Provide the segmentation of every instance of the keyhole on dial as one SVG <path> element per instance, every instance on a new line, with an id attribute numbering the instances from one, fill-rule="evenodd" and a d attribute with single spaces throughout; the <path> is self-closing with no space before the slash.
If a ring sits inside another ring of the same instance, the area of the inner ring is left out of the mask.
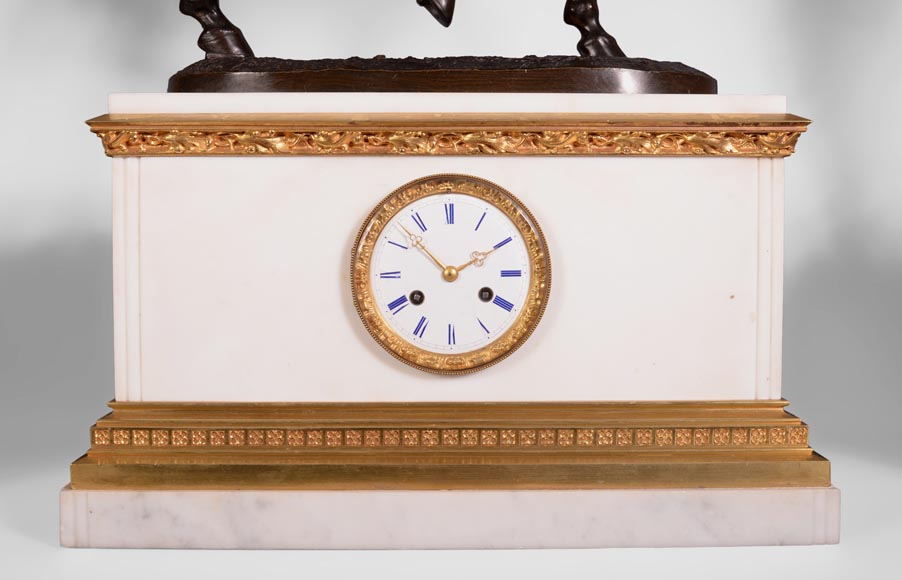
<path id="1" fill-rule="evenodd" d="M 494 293 L 492 289 L 488 287 L 484 287 L 480 289 L 478 295 L 480 300 L 487 303 L 491 301 L 494 297 Z"/>
<path id="2" fill-rule="evenodd" d="M 422 304 L 425 300 L 425 296 L 423 292 L 418 290 L 415 290 L 410 293 L 409 298 L 410 301 L 413 305 L 418 306 Z"/>

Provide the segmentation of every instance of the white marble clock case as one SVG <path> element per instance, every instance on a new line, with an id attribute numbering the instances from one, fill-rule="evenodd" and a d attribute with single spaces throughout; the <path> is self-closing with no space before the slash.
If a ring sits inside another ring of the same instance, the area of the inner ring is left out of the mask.
<path id="1" fill-rule="evenodd" d="M 321 156 L 281 157 L 114 157 L 113 203 L 116 401 L 183 401 L 278 402 L 425 401 L 758 400 L 781 398 L 783 160 L 779 158 L 518 157 Z M 533 211 L 547 237 L 552 263 L 552 292 L 545 316 L 527 345 L 497 367 L 463 377 L 432 376 L 402 365 L 382 351 L 367 334 L 350 301 L 349 256 L 358 227 L 381 198 L 410 180 L 436 173 L 467 173 L 493 181 L 515 194 Z M 115 95 L 109 109 L 114 114 L 154 113 L 347 111 L 469 111 L 784 113 L 783 97 L 634 97 L 594 95 Z"/>
<path id="2" fill-rule="evenodd" d="M 129 404 L 430 402 L 775 401 L 781 398 L 783 215 L 783 159 L 779 157 L 517 156 L 213 156 L 113 157 L 113 214 L 116 402 Z M 116 489 L 64 489 L 61 495 L 61 543 L 75 547 L 257 548 L 506 548 L 798 544 L 836 543 L 839 536 L 839 492 L 834 487 L 637 489 L 395 490 L 132 489 L 122 481 Z M 464 173 L 494 181 L 519 197 L 533 212 L 547 236 L 553 268 L 551 298 L 543 320 L 526 345 L 498 366 L 459 378 L 428 375 L 396 362 L 370 339 L 352 306 L 349 282 L 350 249 L 361 222 L 379 199 L 410 180 L 436 173 Z M 554 95 L 153 95 L 113 95 L 110 114 L 377 113 L 564 113 L 785 114 L 783 97 Z"/>

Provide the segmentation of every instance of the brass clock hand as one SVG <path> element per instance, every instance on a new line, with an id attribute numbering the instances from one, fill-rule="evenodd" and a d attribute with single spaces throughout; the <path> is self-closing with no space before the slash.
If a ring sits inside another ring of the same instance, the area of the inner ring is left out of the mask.
<path id="1" fill-rule="evenodd" d="M 472 259 L 468 262 L 456 268 L 458 272 L 459 272 L 472 265 L 478 268 L 483 266 L 485 261 L 489 255 L 496 251 L 499 248 L 493 248 L 491 251 L 485 252 L 475 251 L 470 254 Z"/>
<path id="2" fill-rule="evenodd" d="M 422 240 L 422 237 L 412 233 L 399 223 L 398 225 L 408 236 L 411 244 L 424 252 L 443 272 L 443 276 L 446 280 L 448 279 L 448 273 L 449 268 L 447 267 L 436 257 L 428 250 Z M 452 282 L 453 280 L 447 280 Z M 454 277 L 456 280 L 456 275 Z"/>

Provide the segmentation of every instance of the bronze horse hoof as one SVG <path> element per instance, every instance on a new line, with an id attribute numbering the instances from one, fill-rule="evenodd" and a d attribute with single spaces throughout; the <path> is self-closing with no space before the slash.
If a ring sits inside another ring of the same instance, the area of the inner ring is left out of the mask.
<path id="1" fill-rule="evenodd" d="M 418 4 L 426 8 L 436 19 L 439 23 L 446 27 L 451 25 L 453 18 L 455 6 L 455 0 L 417 0 Z"/>

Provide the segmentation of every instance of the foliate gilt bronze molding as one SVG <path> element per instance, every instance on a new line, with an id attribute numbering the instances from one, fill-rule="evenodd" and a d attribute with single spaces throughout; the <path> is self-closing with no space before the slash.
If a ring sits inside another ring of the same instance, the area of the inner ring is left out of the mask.
<path id="1" fill-rule="evenodd" d="M 782 157 L 793 155 L 797 141 L 810 122 L 791 115 L 692 115 L 669 117 L 659 115 L 607 116 L 601 119 L 588 115 L 535 115 L 527 121 L 514 115 L 451 115 L 440 121 L 427 115 L 379 116 L 349 120 L 305 115 L 260 117 L 224 116 L 148 116 L 133 117 L 103 116 L 88 122 L 110 156 L 319 155 L 434 155 L 663 156 Z"/>

